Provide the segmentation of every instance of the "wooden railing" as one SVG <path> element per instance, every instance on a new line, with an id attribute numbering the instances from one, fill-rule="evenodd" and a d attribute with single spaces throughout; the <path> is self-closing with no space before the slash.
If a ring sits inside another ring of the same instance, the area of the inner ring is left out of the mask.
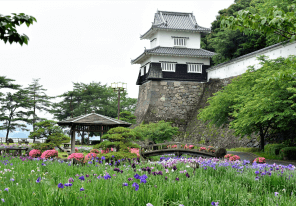
<path id="1" fill-rule="evenodd" d="M 170 151 L 170 152 L 178 154 L 186 153 L 186 151 L 193 153 L 210 156 L 215 156 L 215 153 L 217 149 L 212 147 L 199 144 L 184 142 L 170 142 L 166 143 L 162 143 L 149 145 L 141 147 L 139 152 L 142 157 L 146 156 L 145 154 L 150 155 L 153 153 L 165 153 Z M 207 150 L 204 150 L 200 151 L 200 147 L 203 147 Z M 191 145 L 193 145 L 193 148 L 188 148 Z M 187 148 L 185 148 L 186 144 L 187 146 Z"/>

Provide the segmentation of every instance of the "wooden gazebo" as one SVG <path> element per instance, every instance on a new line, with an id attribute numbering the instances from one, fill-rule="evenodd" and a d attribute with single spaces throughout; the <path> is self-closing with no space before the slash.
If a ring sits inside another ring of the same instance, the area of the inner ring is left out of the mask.
<path id="1" fill-rule="evenodd" d="M 130 123 L 116 119 L 102 115 L 92 112 L 92 113 L 71 118 L 66 119 L 61 121 L 57 123 L 59 126 L 68 126 L 72 129 L 70 130 L 71 140 L 71 153 L 75 153 L 75 132 L 97 132 L 101 133 L 101 136 L 105 133 L 110 129 L 112 128 L 121 126 L 122 127 L 127 127 L 131 126 L 131 123 Z"/>

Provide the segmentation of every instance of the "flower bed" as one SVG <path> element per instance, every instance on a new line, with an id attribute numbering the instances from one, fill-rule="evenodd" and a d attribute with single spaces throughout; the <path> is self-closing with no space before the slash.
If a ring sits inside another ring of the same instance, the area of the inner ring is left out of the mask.
<path id="1" fill-rule="evenodd" d="M 23 157 L 0 156 L 1 170 L 1 203 L 8 205 L 22 205 L 25 201 L 26 205 L 89 205 L 94 203 L 98 205 L 182 205 L 186 206 L 195 205 L 284 205 L 294 206 L 296 199 L 294 185 L 296 180 L 295 169 L 293 165 L 286 166 L 252 163 L 245 161 L 238 161 L 220 160 L 216 158 L 205 159 L 201 158 L 180 158 L 169 156 L 153 163 L 140 162 L 136 159 L 123 159 L 106 162 L 104 157 L 94 159 L 83 166 L 79 165 L 72 165 L 68 162 L 21 156 Z M 70 157 L 83 160 L 83 154 L 73 153 Z M 195 170 L 189 166 L 191 162 L 199 163 L 199 168 Z"/>
<path id="2" fill-rule="evenodd" d="M 54 150 L 47 150 L 43 152 L 41 156 L 41 158 L 45 158 L 46 159 L 56 157 L 58 157 L 58 151 Z"/>

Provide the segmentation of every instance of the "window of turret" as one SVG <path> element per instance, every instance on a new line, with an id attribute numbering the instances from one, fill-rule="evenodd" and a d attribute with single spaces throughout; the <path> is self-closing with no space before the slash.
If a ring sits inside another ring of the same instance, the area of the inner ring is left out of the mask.
<path id="1" fill-rule="evenodd" d="M 172 37 L 174 41 L 174 46 L 186 46 L 186 42 L 188 38 L 189 39 L 188 37 L 178 37 L 172 36 Z"/>
<path id="2" fill-rule="evenodd" d="M 175 72 L 176 64 L 177 63 L 163 62 L 161 64 L 162 71 L 164 71 Z"/>
<path id="3" fill-rule="evenodd" d="M 202 73 L 202 64 L 188 64 L 188 68 L 187 69 L 188 73 Z"/>

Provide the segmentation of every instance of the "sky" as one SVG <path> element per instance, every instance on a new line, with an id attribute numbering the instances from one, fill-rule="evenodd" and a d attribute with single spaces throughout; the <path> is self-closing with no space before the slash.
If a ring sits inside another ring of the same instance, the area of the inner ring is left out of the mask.
<path id="1" fill-rule="evenodd" d="M 28 45 L 11 44 L 0 42 L 0 75 L 17 81 L 13 82 L 27 87 L 35 79 L 40 78 L 40 84 L 47 90 L 46 94 L 50 96 L 56 96 L 73 89 L 73 82 L 81 82 L 85 83 L 100 82 L 109 86 L 114 82 L 122 82 L 127 83 L 128 96 L 132 98 L 138 98 L 138 87 L 136 83 L 140 65 L 131 65 L 131 59 L 134 59 L 144 52 L 144 47 L 150 48 L 150 40 L 140 40 L 140 35 L 145 33 L 151 26 L 156 10 L 183 12 L 193 12 L 199 25 L 205 27 L 210 28 L 219 10 L 226 8 L 233 4 L 235 0 L 206 0 L 184 1 L 115 1 L 111 0 L 107 1 L 45 1 L 41 0 L 35 1 L 16 1 L 12 0 L 6 1 L 0 0 L 0 14 L 7 15 L 14 13 L 24 13 L 35 17 L 38 21 L 29 27 L 25 25 L 18 27 L 18 32 L 26 34 L 30 39 Z M 52 115 L 45 113 L 39 113 L 39 116 L 52 119 Z"/>

